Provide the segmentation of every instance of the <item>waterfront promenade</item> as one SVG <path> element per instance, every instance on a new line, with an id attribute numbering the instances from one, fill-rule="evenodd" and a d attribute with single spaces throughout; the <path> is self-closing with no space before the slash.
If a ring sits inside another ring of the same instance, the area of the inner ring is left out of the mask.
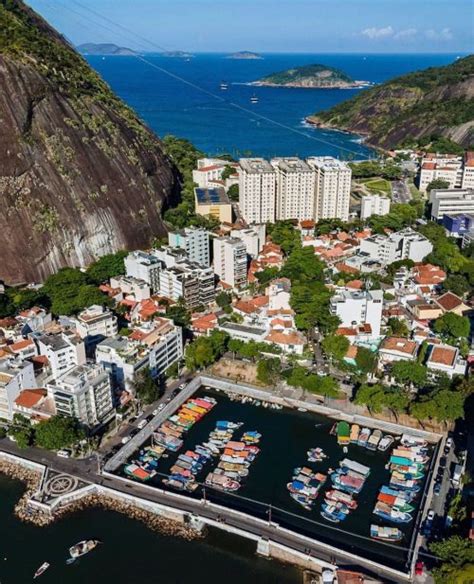
<path id="1" fill-rule="evenodd" d="M 136 498 L 169 510 L 169 515 L 181 516 L 183 520 L 189 521 L 193 517 L 208 525 L 212 525 L 255 541 L 256 540 L 259 552 L 307 567 L 312 567 L 336 564 L 340 566 L 349 565 L 358 565 L 376 576 L 396 582 L 409 582 L 411 577 L 411 568 L 404 573 L 309 538 L 294 531 L 286 529 L 272 521 L 271 509 L 266 520 L 206 500 L 206 494 L 199 500 L 151 486 L 139 484 L 130 480 L 112 474 L 150 435 L 153 430 L 173 411 L 203 384 L 232 393 L 242 393 L 258 391 L 256 388 L 246 387 L 204 376 L 201 378 L 197 377 L 138 434 L 113 457 L 109 460 L 104 469 L 100 468 L 99 460 L 94 457 L 85 460 L 59 459 L 55 454 L 32 448 L 27 451 L 27 457 L 53 471 L 70 475 L 86 483 L 98 495 Z M 4 440 L 0 442 L 0 450 L 22 457 L 26 453 L 9 441 Z M 344 418 L 340 411 L 328 412 L 323 406 L 315 406 L 318 412 Z M 386 430 L 399 433 L 404 429 L 394 427 Z M 299 403 L 283 403 L 288 407 L 297 407 Z M 370 420 L 373 426 L 377 425 L 375 420 Z"/>

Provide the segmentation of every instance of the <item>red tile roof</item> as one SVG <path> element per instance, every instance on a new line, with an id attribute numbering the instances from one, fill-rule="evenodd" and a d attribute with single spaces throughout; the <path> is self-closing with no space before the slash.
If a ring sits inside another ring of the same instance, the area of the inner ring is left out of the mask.
<path id="1" fill-rule="evenodd" d="M 15 404 L 20 407 L 29 408 L 33 407 L 47 395 L 47 391 L 44 389 L 26 389 L 21 391 L 17 398 L 15 400 Z"/>
<path id="2" fill-rule="evenodd" d="M 415 355 L 417 350 L 417 342 L 401 337 L 386 337 L 381 344 L 380 349 L 399 352 L 404 353 L 408 355 Z"/>
<path id="3" fill-rule="evenodd" d="M 429 358 L 429 362 L 450 366 L 453 366 L 456 356 L 457 351 L 454 348 L 440 347 L 435 346 L 432 350 Z"/>
<path id="4" fill-rule="evenodd" d="M 462 305 L 463 303 L 462 299 L 453 293 L 451 292 L 447 292 L 435 300 L 445 311 L 450 311 Z"/>
<path id="5" fill-rule="evenodd" d="M 303 345 L 304 341 L 300 335 L 295 332 L 287 334 L 285 333 L 273 330 L 268 335 L 265 340 L 273 343 L 287 345 Z"/>
<path id="6" fill-rule="evenodd" d="M 15 352 L 19 352 L 26 348 L 34 345 L 33 341 L 30 339 L 23 339 L 25 340 L 17 341 L 17 342 L 10 345 L 9 346 L 10 349 Z"/>

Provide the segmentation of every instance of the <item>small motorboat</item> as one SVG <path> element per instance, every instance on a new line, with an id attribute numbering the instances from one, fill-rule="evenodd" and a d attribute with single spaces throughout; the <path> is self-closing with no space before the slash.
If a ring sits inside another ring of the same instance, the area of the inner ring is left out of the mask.
<path id="1" fill-rule="evenodd" d="M 220 85 L 220 89 L 224 91 L 229 89 L 227 88 L 229 87 L 227 82 L 223 81 Z"/>
<path id="2" fill-rule="evenodd" d="M 259 101 L 259 100 L 258 96 L 254 95 L 250 98 L 251 103 L 253 104 L 257 104 Z"/>
<path id="3" fill-rule="evenodd" d="M 92 540 L 85 540 L 81 541 L 74 545 L 69 548 L 70 557 L 67 561 L 68 565 L 72 563 L 77 559 L 88 553 L 97 547 L 101 542 L 98 540 L 90 539 Z"/>
<path id="4" fill-rule="evenodd" d="M 43 562 L 43 563 L 36 571 L 34 575 L 33 579 L 35 579 L 42 575 L 50 566 L 51 565 L 47 562 Z"/>

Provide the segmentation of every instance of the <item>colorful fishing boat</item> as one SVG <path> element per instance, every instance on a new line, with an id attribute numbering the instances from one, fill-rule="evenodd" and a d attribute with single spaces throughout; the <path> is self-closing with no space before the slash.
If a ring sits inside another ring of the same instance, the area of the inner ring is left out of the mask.
<path id="1" fill-rule="evenodd" d="M 367 445 L 367 449 L 374 451 L 377 449 L 379 443 L 382 438 L 382 432 L 377 429 L 372 432 L 372 433 L 368 440 Z"/>
<path id="2" fill-rule="evenodd" d="M 360 426 L 357 424 L 352 424 L 351 428 L 350 437 L 350 442 L 357 445 L 358 441 L 360 432 Z"/>
<path id="3" fill-rule="evenodd" d="M 365 478 L 367 478 L 370 474 L 370 468 L 355 461 L 345 458 L 340 463 L 340 467 L 347 470 L 352 471 Z"/>
<path id="4" fill-rule="evenodd" d="M 377 448 L 382 452 L 387 451 L 390 446 L 394 443 L 394 437 L 389 435 L 384 435 L 382 439 L 380 441 Z"/>
<path id="5" fill-rule="evenodd" d="M 358 444 L 359 446 L 366 447 L 368 439 L 369 439 L 371 432 L 369 428 L 365 427 L 363 427 L 359 435 Z"/>
<path id="6" fill-rule="evenodd" d="M 401 541 L 403 537 L 403 534 L 400 529 L 393 527 L 384 526 L 380 526 L 373 524 L 370 527 L 370 536 L 374 539 L 382 541 L 397 542 Z"/>
<path id="7" fill-rule="evenodd" d="M 350 444 L 350 428 L 349 424 L 345 421 L 339 421 L 336 428 L 337 440 L 338 444 L 343 446 Z"/>
<path id="8" fill-rule="evenodd" d="M 377 502 L 374 509 L 373 513 L 378 516 L 385 520 L 397 523 L 409 523 L 413 518 L 409 513 L 403 512 L 398 511 L 386 504 L 381 502 Z"/>
<path id="9" fill-rule="evenodd" d="M 346 515 L 340 511 L 337 510 L 335 506 L 323 504 L 321 512 L 321 516 L 328 521 L 334 523 L 338 523 L 342 521 L 346 518 Z"/>
<path id="10" fill-rule="evenodd" d="M 353 498 L 351 494 L 341 491 L 337 489 L 331 489 L 325 493 L 325 498 L 335 503 L 340 502 L 344 503 L 349 509 L 354 510 L 357 508 L 357 502 Z"/>
<path id="11" fill-rule="evenodd" d="M 124 470 L 125 474 L 129 476 L 142 482 L 145 482 L 151 479 L 155 474 L 156 476 L 156 471 L 149 472 L 144 469 L 136 464 L 130 464 L 125 466 Z"/>

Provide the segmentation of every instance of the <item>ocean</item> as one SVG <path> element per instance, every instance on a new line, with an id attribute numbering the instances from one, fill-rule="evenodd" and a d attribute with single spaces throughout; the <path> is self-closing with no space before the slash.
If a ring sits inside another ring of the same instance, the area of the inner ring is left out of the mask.
<path id="1" fill-rule="evenodd" d="M 148 64 L 135 57 L 88 57 L 89 62 L 111 86 L 159 136 L 171 134 L 188 139 L 209 155 L 228 153 L 236 157 L 252 155 L 265 157 L 288 156 L 330 155 L 342 158 L 360 159 L 369 157 L 374 153 L 362 144 L 359 137 L 346 133 L 310 127 L 304 121 L 306 116 L 330 107 L 359 93 L 361 89 L 316 90 L 312 89 L 256 87 L 247 84 L 268 74 L 301 65 L 319 63 L 339 68 L 355 79 L 379 83 L 411 71 L 452 63 L 458 56 L 453 54 L 401 54 L 397 55 L 329 54 L 266 54 L 262 60 L 230 60 L 219 54 L 198 54 L 188 61 L 149 53 L 145 58 Z M 222 82 L 228 83 L 228 91 L 222 91 L 219 87 Z M 255 94 L 259 102 L 253 105 L 250 100 Z"/>
<path id="2" fill-rule="evenodd" d="M 223 584 L 238 584 L 256 582 L 260 584 L 302 584 L 302 573 L 293 567 L 264 559 L 254 555 L 251 543 L 219 531 L 211 531 L 205 540 L 187 541 L 150 531 L 143 524 L 115 512 L 92 509 L 72 514 L 47 527 L 38 527 L 20 522 L 13 514 L 14 505 L 23 492 L 22 484 L 0 475 L 0 580 L 1 584 L 24 584 L 32 581 L 34 572 L 46 560 L 52 565 L 37 581 L 43 584 L 100 584 L 112 582 L 116 584 Z M 87 538 L 98 538 L 103 542 L 98 548 L 72 565 L 66 565 L 69 546 Z"/>

